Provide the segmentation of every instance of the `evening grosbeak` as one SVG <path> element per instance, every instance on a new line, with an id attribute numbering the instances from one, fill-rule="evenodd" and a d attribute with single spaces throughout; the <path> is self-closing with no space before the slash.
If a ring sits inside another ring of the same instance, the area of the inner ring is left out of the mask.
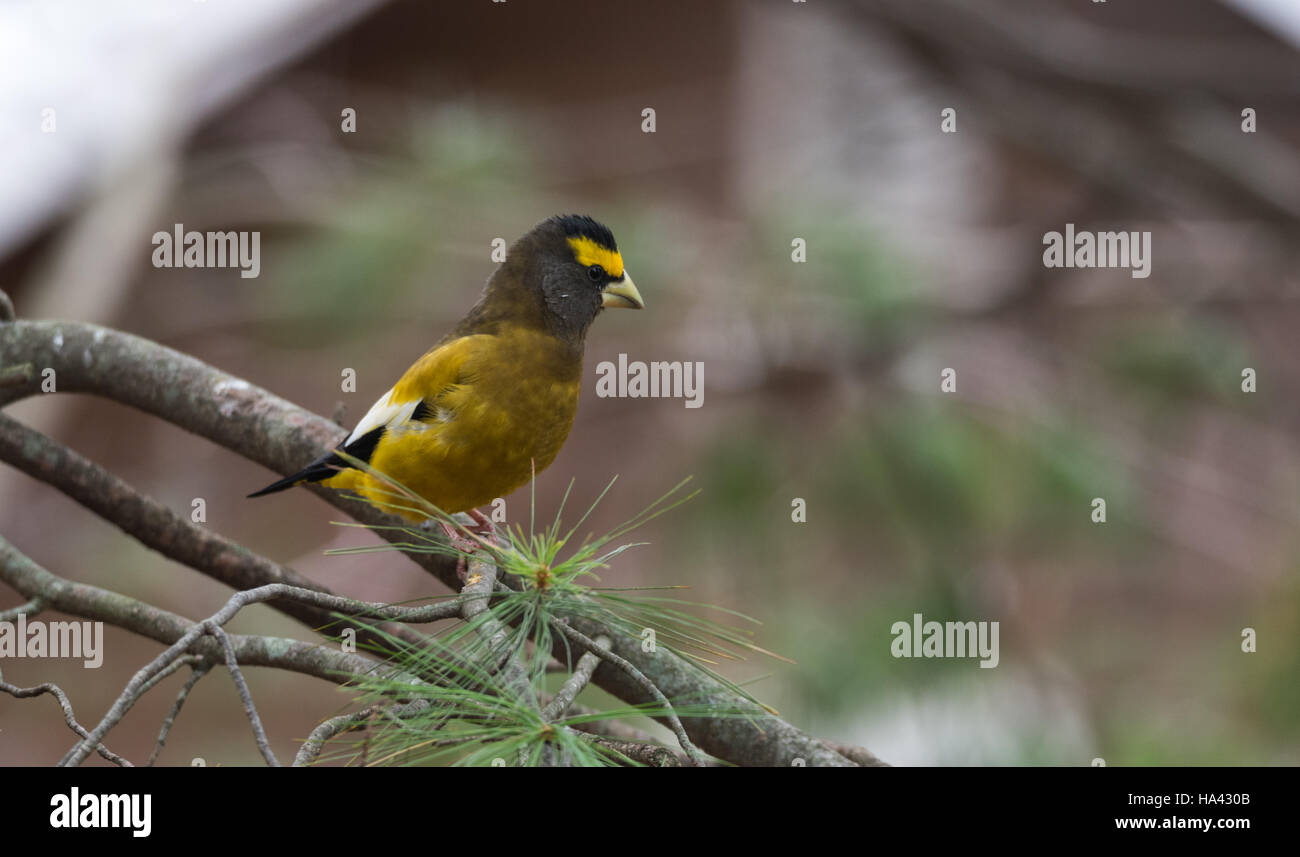
<path id="1" fill-rule="evenodd" d="M 573 425 L 581 385 L 585 334 L 603 308 L 644 308 L 643 300 L 627 271 L 610 230 L 588 216 L 564 215 L 547 219 L 518 240 L 489 280 L 479 301 L 450 333 L 419 358 L 364 416 L 342 444 L 295 473 L 248 496 L 257 497 L 312 481 L 358 494 L 380 508 L 392 508 L 394 488 L 334 454 L 340 449 L 418 494 L 446 513 L 468 512 L 481 527 L 487 520 L 476 508 L 517 489 L 554 460 Z M 402 509 L 392 509 L 414 521 L 424 517 Z"/>

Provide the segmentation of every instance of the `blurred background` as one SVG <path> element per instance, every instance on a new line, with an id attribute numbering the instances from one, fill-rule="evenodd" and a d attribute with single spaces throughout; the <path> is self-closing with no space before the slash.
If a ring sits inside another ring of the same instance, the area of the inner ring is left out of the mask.
<path id="1" fill-rule="evenodd" d="M 1299 227 L 1300 216 L 1300 7 L 1285 0 L 1148 0 L 1140 4 L 1078 0 L 844 0 L 840 2 L 331 2 L 315 0 L 86 4 L 49 0 L 0 6 L 0 281 L 23 318 L 65 318 L 108 325 L 173 346 L 325 416 L 344 406 L 348 425 L 471 306 L 491 270 L 492 239 L 511 241 L 551 213 L 587 212 L 611 226 L 649 309 L 603 315 L 589 337 L 584 397 L 570 442 L 536 486 L 539 516 L 553 515 L 571 477 L 575 513 L 620 475 L 590 523 L 599 532 L 625 519 L 689 474 L 702 494 L 641 532 L 648 545 L 624 555 L 603 579 L 607 586 L 691 585 L 686 596 L 761 619 L 758 642 L 798 662 L 752 660 L 723 668 L 804 730 L 865 746 L 892 764 L 1300 764 L 1300 483 Z M 400 554 L 326 557 L 324 550 L 377 541 L 306 491 L 245 501 L 274 474 L 166 423 L 92 396 L 48 396 L 6 409 L 183 513 L 203 496 L 210 527 L 351 597 L 395 602 L 442 589 Z M 225 602 L 225 588 L 140 546 L 50 488 L 0 468 L 0 533 L 47 569 L 198 619 Z M 160 763 L 261 764 L 234 687 L 221 672 L 200 683 L 170 736 Z M 0 664 L 10 683 L 61 683 L 83 722 L 95 722 L 157 646 L 108 627 L 105 663 L 15 660 Z M 249 685 L 280 758 L 349 696 L 315 679 L 252 669 Z M 1152 231 L 1153 271 L 1044 269 L 1042 235 L 1069 222 L 1081 229 Z M 680 399 L 597 399 L 594 365 L 616 357 L 704 362 L 705 406 L 688 410 Z M 1000 621 L 1000 663 L 892 658 L 892 623 L 924 619 Z M 260 230 L 262 272 L 151 267 L 153 232 Z M 72 742 L 54 701 L 0 699 L 0 764 L 51 764 Z M 139 703 L 108 743 L 130 759 L 145 758 L 183 677 L 178 674 Z M 308 630 L 261 606 L 232 623 L 235 631 L 310 638 Z M 507 499 L 512 521 L 528 512 L 527 490 Z M 940 392 L 942 369 L 957 370 L 956 393 Z M 1091 521 L 1093 497 L 1107 500 L 1107 523 Z M 807 501 L 807 523 L 791 522 L 792 499 Z M 1258 652 L 1242 652 L 1242 629 L 1257 630 Z M 1240 389 L 1245 367 L 1258 372 L 1258 393 Z M 940 132 L 943 109 L 955 109 L 957 133 Z M 357 371 L 356 393 L 340 392 L 345 368 Z M 806 240 L 807 262 L 791 261 L 794 239 Z M 1244 109 L 1256 111 L 1257 132 L 1242 133 Z M 22 600 L 0 587 L 0 610 Z"/>

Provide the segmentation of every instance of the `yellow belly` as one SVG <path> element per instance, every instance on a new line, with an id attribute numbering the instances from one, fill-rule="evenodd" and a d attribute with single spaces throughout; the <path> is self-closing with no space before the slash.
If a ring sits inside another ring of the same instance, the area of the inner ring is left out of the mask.
<path id="1" fill-rule="evenodd" d="M 448 416 L 445 420 L 391 427 L 377 445 L 369 464 L 449 514 L 485 505 L 518 489 L 552 463 L 570 432 L 576 412 L 580 387 L 581 356 L 575 366 L 559 366 L 556 361 L 538 359 L 537 343 L 514 337 L 501 342 L 471 380 L 441 395 L 437 401 Z M 349 469 L 325 481 L 330 487 L 357 492 L 378 506 L 404 502 L 391 494 L 395 490 L 368 473 Z M 416 521 L 425 516 L 391 508 L 388 509 Z"/>

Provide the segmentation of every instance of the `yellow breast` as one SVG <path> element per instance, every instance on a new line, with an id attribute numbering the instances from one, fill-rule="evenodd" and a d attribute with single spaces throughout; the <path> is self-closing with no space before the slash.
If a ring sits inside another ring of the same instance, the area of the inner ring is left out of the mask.
<path id="1" fill-rule="evenodd" d="M 494 335 L 474 336 L 472 347 L 461 347 L 453 384 L 443 366 L 424 367 L 418 362 L 394 389 L 394 395 L 419 395 L 433 414 L 427 421 L 390 424 L 370 458 L 370 466 L 424 497 L 445 512 L 454 513 L 481 506 L 514 491 L 552 463 L 569 434 L 576 412 L 581 382 L 582 355 L 546 333 L 519 327 L 505 327 Z M 366 473 L 346 470 L 326 482 L 332 487 L 356 491 L 378 504 L 396 502 L 386 492 L 393 490 Z M 440 389 L 420 389 L 421 374 Z M 438 357 L 443 347 L 427 354 L 422 363 Z"/>

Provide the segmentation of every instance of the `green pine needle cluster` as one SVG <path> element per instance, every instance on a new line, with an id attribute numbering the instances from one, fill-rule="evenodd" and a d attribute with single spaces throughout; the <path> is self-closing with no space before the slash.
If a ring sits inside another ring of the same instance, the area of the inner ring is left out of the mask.
<path id="1" fill-rule="evenodd" d="M 555 625 L 580 617 L 675 653 L 737 694 L 746 704 L 729 707 L 684 698 L 669 701 L 676 717 L 751 717 L 770 710 L 742 688 L 711 670 L 721 661 L 742 659 L 750 651 L 778 657 L 752 643 L 754 619 L 732 611 L 628 588 L 602 588 L 600 576 L 620 554 L 645 542 L 622 542 L 634 530 L 688 501 L 699 492 L 683 493 L 688 477 L 624 523 L 603 534 L 576 539 L 577 533 L 616 482 L 611 480 L 573 526 L 565 527 L 562 516 L 574 484 L 570 483 L 552 522 L 537 526 L 535 492 L 531 498 L 528 525 L 499 526 L 494 542 L 465 528 L 460 522 L 358 459 L 348 462 L 372 474 L 387 486 L 385 505 L 422 516 L 420 525 L 401 528 L 406 538 L 383 545 L 334 550 L 330 554 L 355 554 L 384 550 L 461 555 L 441 537 L 440 529 L 450 528 L 495 564 L 499 581 L 487 609 L 432 636 L 429 645 L 417 646 L 367 625 L 377 642 L 371 646 L 395 671 L 356 680 L 357 704 L 377 710 L 364 731 L 337 738 L 322 758 L 344 759 L 351 765 L 542 765 L 601 766 L 638 764 L 580 729 L 591 722 L 662 717 L 671 710 L 660 702 L 595 711 L 569 711 L 549 723 L 542 713 L 552 657 L 571 670 L 579 658 Z M 511 659 L 521 666 L 532 698 L 504 677 Z M 702 606 L 743 627 L 699 616 L 694 610 Z M 422 677 L 419 683 L 390 677 L 396 674 Z"/>

